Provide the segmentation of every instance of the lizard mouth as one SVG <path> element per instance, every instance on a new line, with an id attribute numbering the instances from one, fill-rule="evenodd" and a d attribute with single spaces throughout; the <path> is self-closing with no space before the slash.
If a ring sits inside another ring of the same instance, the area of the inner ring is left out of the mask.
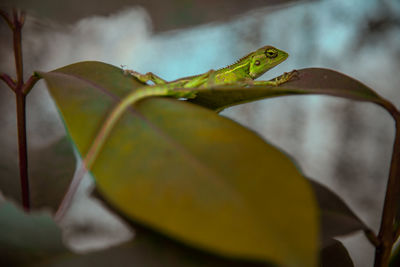
<path id="1" fill-rule="evenodd" d="M 256 73 L 249 73 L 249 75 L 252 79 L 256 79 L 257 77 Z"/>

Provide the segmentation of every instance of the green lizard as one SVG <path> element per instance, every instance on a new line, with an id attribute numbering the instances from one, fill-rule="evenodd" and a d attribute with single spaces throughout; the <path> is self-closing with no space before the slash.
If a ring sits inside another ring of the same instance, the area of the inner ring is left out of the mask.
<path id="1" fill-rule="evenodd" d="M 243 57 L 233 64 L 217 70 L 211 70 L 203 74 L 182 78 L 174 81 L 168 82 L 150 72 L 146 74 L 141 74 L 131 70 L 124 70 L 124 74 L 129 74 L 144 83 L 152 81 L 155 85 L 147 85 L 134 91 L 127 96 L 115 107 L 107 118 L 87 154 L 84 160 L 85 166 L 89 170 L 108 135 L 114 125 L 129 106 L 143 98 L 154 96 L 170 96 L 178 98 L 194 98 L 197 92 L 195 88 L 210 88 L 214 86 L 231 84 L 258 85 L 277 86 L 290 80 L 298 72 L 294 71 L 286 73 L 272 81 L 253 81 L 267 71 L 282 62 L 288 57 L 287 53 L 271 46 L 265 46 Z"/>
<path id="2" fill-rule="evenodd" d="M 270 46 L 265 46 L 239 59 L 236 63 L 217 70 L 212 70 L 200 75 L 182 78 L 174 81 L 168 82 L 150 72 L 146 74 L 142 74 L 129 70 L 124 70 L 124 74 L 129 74 L 144 83 L 152 81 L 155 85 L 146 85 L 134 91 L 127 96 L 113 109 L 101 128 L 84 158 L 82 172 L 72 181 L 69 189 L 56 215 L 57 219 L 63 214 L 67 204 L 76 190 L 86 170 L 90 170 L 102 147 L 112 129 L 127 108 L 141 99 L 153 96 L 170 96 L 178 98 L 194 98 L 197 92 L 196 88 L 212 88 L 213 86 L 233 84 L 256 85 L 277 86 L 290 80 L 298 72 L 294 71 L 286 73 L 272 81 L 253 81 L 268 70 L 281 63 L 288 57 L 288 53 Z"/>
<path id="3" fill-rule="evenodd" d="M 215 71 L 211 70 L 207 73 L 194 76 L 186 77 L 170 82 L 166 81 L 154 74 L 150 72 L 146 74 L 141 74 L 131 70 L 125 70 L 124 72 L 132 75 L 140 81 L 144 83 L 151 81 L 156 85 L 161 85 L 159 86 L 153 86 L 154 89 L 147 88 L 143 90 L 149 92 L 149 90 L 156 91 L 162 91 L 162 88 L 169 92 L 161 95 L 171 95 L 174 88 L 205 88 L 217 85 L 223 85 L 236 83 L 240 83 L 252 85 L 255 84 L 262 85 L 277 86 L 291 79 L 295 72 L 289 73 L 290 74 L 285 73 L 281 78 L 273 81 L 253 81 L 270 69 L 279 64 L 288 57 L 288 53 L 270 46 L 265 46 L 243 57 L 233 64 Z M 196 90 L 187 90 L 193 93 Z M 193 94 L 189 93 L 189 97 Z"/>

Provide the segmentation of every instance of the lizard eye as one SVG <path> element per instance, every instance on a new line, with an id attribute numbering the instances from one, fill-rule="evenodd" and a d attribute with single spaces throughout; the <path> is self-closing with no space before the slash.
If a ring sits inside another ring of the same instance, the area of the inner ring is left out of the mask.
<path id="1" fill-rule="evenodd" d="M 272 49 L 268 49 L 265 53 L 268 58 L 273 58 L 277 57 L 278 54 L 276 50 Z"/>
<path id="2" fill-rule="evenodd" d="M 258 60 L 257 60 L 253 63 L 257 66 L 261 65 L 260 64 L 260 61 Z"/>

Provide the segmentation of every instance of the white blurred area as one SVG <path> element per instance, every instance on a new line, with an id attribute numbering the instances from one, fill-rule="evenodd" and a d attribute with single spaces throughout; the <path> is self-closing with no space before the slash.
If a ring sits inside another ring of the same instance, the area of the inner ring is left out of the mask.
<path id="1" fill-rule="evenodd" d="M 154 34 L 148 14 L 143 8 L 133 7 L 106 17 L 92 17 L 83 19 L 67 28 L 56 26 L 49 21 L 41 21 L 37 18 L 28 17 L 23 34 L 25 73 L 29 74 L 34 70 L 47 71 L 80 61 L 93 60 L 106 62 L 117 66 L 124 65 L 139 72 L 153 72 L 168 80 L 205 72 L 231 63 L 254 49 L 269 44 L 289 52 L 290 58 L 260 79 L 269 79 L 289 70 L 310 67 L 331 68 L 358 79 L 400 108 L 400 1 L 356 0 L 327 0 L 323 1 L 287 6 L 273 11 L 264 9 L 248 13 L 222 24 L 209 24 L 187 29 Z M 221 113 L 258 132 L 267 140 L 281 148 L 293 157 L 306 175 L 327 185 L 342 197 L 349 205 L 369 226 L 378 231 L 394 135 L 394 125 L 390 116 L 381 108 L 371 104 L 324 96 L 291 96 L 264 100 L 231 108 Z M 127 227 L 101 208 L 98 202 L 88 199 L 86 191 L 91 182 L 89 177 L 81 189 L 69 212 L 61 224 L 65 230 L 65 239 L 74 250 L 85 251 L 110 245 L 130 238 L 132 234 Z M 40 82 L 29 95 L 29 141 L 38 146 L 42 146 L 63 135 L 63 129 L 55 108 L 44 87 L 44 83 Z M 374 250 L 361 233 L 342 239 L 348 248 L 356 266 L 372 266 Z M 11 48 L 2 52 L 1 68 L 13 74 Z M 14 136 L 10 136 L 9 147 L 17 146 Z M 10 122 L 4 125 L 14 131 L 16 125 Z"/>

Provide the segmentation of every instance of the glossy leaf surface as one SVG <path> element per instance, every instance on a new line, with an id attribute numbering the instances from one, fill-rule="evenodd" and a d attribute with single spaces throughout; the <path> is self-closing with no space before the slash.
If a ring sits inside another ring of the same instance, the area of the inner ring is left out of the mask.
<path id="1" fill-rule="evenodd" d="M 318 223 L 314 199 L 309 185 L 286 155 L 264 141 L 254 133 L 234 122 L 218 115 L 212 111 L 183 101 L 161 98 L 150 98 L 139 102 L 128 110 L 117 123 L 92 169 L 99 190 L 107 200 L 123 214 L 160 232 L 192 246 L 229 257 L 269 261 L 288 266 L 316 266 Z M 121 69 L 97 62 L 82 62 L 47 73 L 41 73 L 63 117 L 65 124 L 81 155 L 85 155 L 104 118 L 125 94 L 138 86 L 134 79 L 124 75 Z"/>

